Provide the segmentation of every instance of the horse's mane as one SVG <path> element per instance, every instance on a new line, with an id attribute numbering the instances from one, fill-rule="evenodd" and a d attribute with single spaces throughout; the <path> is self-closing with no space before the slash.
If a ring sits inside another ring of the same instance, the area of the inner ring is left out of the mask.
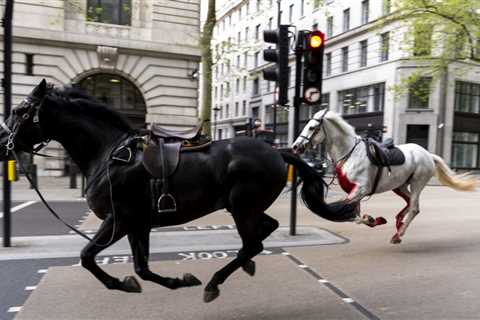
<path id="1" fill-rule="evenodd" d="M 53 87 L 49 86 L 48 96 L 61 104 L 62 108 L 65 108 L 79 114 L 92 117 L 96 119 L 102 120 L 121 129 L 129 131 L 133 130 L 127 119 L 123 115 L 109 107 L 105 104 L 100 102 L 93 97 L 88 95 L 84 90 L 76 86 Z"/>
<path id="2" fill-rule="evenodd" d="M 353 127 L 341 117 L 341 115 L 333 111 L 328 111 L 325 117 L 328 120 L 333 124 L 340 130 L 347 135 L 351 135 L 355 136 L 357 134 L 356 133 Z"/>

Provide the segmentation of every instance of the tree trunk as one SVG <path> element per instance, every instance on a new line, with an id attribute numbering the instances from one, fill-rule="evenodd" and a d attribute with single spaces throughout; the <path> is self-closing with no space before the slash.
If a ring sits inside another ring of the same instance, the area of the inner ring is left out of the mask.
<path id="1" fill-rule="evenodd" d="M 215 0 L 209 0 L 208 7 L 207 18 L 204 25 L 200 44 L 202 56 L 202 79 L 203 83 L 202 96 L 202 106 L 201 119 L 203 122 L 203 130 L 204 134 L 211 136 L 211 124 L 212 100 L 212 68 L 213 62 L 211 45 L 211 41 L 213 37 L 213 32 L 216 21 L 216 12 Z"/>

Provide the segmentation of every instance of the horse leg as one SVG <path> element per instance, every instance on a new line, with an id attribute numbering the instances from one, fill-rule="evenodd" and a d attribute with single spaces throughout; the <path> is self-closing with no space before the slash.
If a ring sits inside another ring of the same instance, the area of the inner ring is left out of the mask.
<path id="1" fill-rule="evenodd" d="M 148 262 L 149 254 L 149 228 L 135 233 L 129 233 L 128 237 L 131 248 L 134 261 L 135 272 L 142 280 L 154 282 L 170 289 L 176 289 L 182 287 L 187 287 L 200 285 L 201 281 L 191 274 L 189 273 L 184 274 L 183 279 L 163 277 L 152 272 L 149 268 Z"/>
<path id="2" fill-rule="evenodd" d="M 104 221 L 90 243 L 85 246 L 81 253 L 81 265 L 88 270 L 109 289 L 114 289 L 129 292 L 141 292 L 141 287 L 134 277 L 125 277 L 123 281 L 120 280 L 111 276 L 101 269 L 95 262 L 95 258 L 97 254 L 125 236 L 126 232 L 125 228 L 119 222 L 115 223 L 112 215 L 109 215 Z"/>
<path id="3" fill-rule="evenodd" d="M 347 202 L 352 203 L 358 201 L 358 207 L 357 212 L 361 213 L 360 212 L 360 200 L 367 195 L 366 188 L 362 186 L 355 184 L 354 188 L 351 190 L 346 199 Z M 373 218 L 373 217 L 367 214 L 361 215 L 359 214 L 355 219 L 356 224 L 364 224 L 370 227 L 374 227 L 380 225 L 385 224 L 387 221 L 382 217 Z"/>
<path id="4" fill-rule="evenodd" d="M 255 256 L 263 251 L 263 245 L 259 238 L 257 233 L 260 223 L 260 216 L 253 213 L 244 212 L 240 212 L 233 210 L 233 216 L 240 236 L 242 240 L 242 247 L 239 251 L 236 258 L 214 274 L 214 275 L 207 285 L 204 292 L 204 302 L 210 302 L 219 296 L 220 292 L 218 286 L 223 283 L 232 273 L 250 261 Z"/>
<path id="5" fill-rule="evenodd" d="M 407 211 L 410 206 L 410 199 L 411 195 L 409 190 L 408 189 L 408 184 L 403 185 L 398 188 L 392 190 L 406 201 L 406 205 L 396 216 L 396 228 L 397 230 L 391 240 L 391 243 L 396 244 L 400 243 L 401 242 L 400 233 L 399 235 L 400 230 L 404 223 L 403 224 L 403 219 Z"/>
<path id="6" fill-rule="evenodd" d="M 406 217 L 404 224 L 400 228 L 399 233 L 400 237 L 404 235 L 411 222 L 416 217 L 419 212 L 419 200 L 420 194 L 428 182 L 430 177 L 419 180 L 412 180 L 411 187 L 411 204 Z"/>
<path id="7" fill-rule="evenodd" d="M 261 216 L 261 223 L 260 228 L 258 234 L 260 241 L 264 240 L 279 227 L 279 222 L 266 214 L 264 212 Z M 255 273 L 255 262 L 251 260 L 250 259 L 247 263 L 242 266 L 243 270 L 248 274 L 253 277 Z"/>

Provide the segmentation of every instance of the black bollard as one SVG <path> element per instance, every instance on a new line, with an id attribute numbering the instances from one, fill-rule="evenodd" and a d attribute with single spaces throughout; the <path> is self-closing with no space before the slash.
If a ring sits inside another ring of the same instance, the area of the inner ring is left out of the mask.
<path id="1" fill-rule="evenodd" d="M 30 189 L 38 188 L 38 179 L 37 170 L 37 166 L 36 164 L 32 164 L 28 167 L 29 171 L 24 174 L 29 174 L 31 181 L 30 185 Z"/>
<path id="2" fill-rule="evenodd" d="M 77 187 L 77 176 L 75 168 L 72 164 L 70 167 L 69 173 L 70 179 L 70 189 L 76 189 Z"/>

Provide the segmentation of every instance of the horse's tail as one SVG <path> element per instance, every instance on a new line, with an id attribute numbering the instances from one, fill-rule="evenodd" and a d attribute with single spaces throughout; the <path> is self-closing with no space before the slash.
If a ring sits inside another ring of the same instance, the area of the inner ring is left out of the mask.
<path id="1" fill-rule="evenodd" d="M 325 190 L 326 184 L 323 179 L 321 174 L 312 168 L 304 161 L 300 158 L 288 152 L 280 152 L 285 162 L 294 166 L 298 171 L 300 177 L 303 182 L 303 186 L 301 190 L 301 196 L 306 206 L 314 213 L 319 216 L 328 220 L 337 222 L 352 221 L 355 219 L 356 215 L 357 203 L 348 203 L 345 201 L 339 201 L 328 204 L 325 201 Z"/>
<path id="2" fill-rule="evenodd" d="M 443 185 L 448 186 L 456 190 L 463 191 L 475 191 L 478 182 L 476 178 L 469 173 L 461 174 L 455 174 L 448 166 L 440 156 L 434 154 L 431 154 L 436 166 L 436 173 L 439 180 Z"/>

